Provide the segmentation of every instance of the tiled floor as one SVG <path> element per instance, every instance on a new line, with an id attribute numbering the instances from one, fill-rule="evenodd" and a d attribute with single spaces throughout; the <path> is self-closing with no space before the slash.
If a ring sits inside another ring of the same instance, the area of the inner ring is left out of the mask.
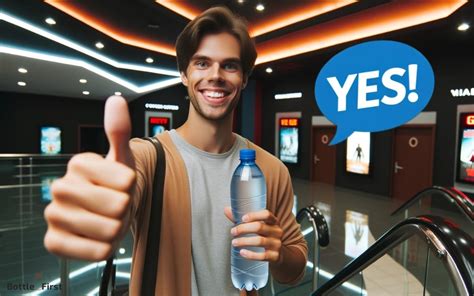
<path id="1" fill-rule="evenodd" d="M 321 250 L 319 264 L 320 272 L 320 282 L 324 282 L 371 244 L 388 229 L 404 218 L 402 214 L 396 217 L 389 216 L 397 204 L 387 197 L 295 179 L 293 180 L 298 209 L 308 205 L 316 205 L 323 213 L 328 221 L 330 229 L 330 245 Z M 8 289 L 8 285 L 26 283 L 34 284 L 37 292 L 42 283 L 58 284 L 60 271 L 60 260 L 46 252 L 43 246 L 43 238 L 46 228 L 43 216 L 43 211 L 46 205 L 41 199 L 41 187 L 35 187 L 30 190 L 8 189 L 0 190 L 0 295 L 20 295 L 28 291 L 21 292 Z M 330 295 L 423 295 L 423 286 L 427 249 L 426 244 L 420 238 L 412 238 L 406 245 L 397 247 L 362 273 L 354 277 L 345 285 Z M 69 265 L 71 276 L 70 295 L 84 295 L 97 289 L 102 267 L 88 262 L 71 261 Z M 472 236 L 472 227 L 453 205 L 437 201 L 437 207 L 443 210 L 426 208 L 424 202 L 410 209 L 407 215 L 412 216 L 423 213 L 432 213 L 449 217 L 468 231 Z M 436 266 L 436 272 L 429 269 L 428 291 L 430 295 L 456 295 L 447 277 L 446 271 L 439 273 L 443 265 L 432 259 L 429 266 Z M 311 290 L 311 270 L 308 266 L 307 273 L 300 286 L 296 288 L 286 287 L 275 284 L 275 290 L 278 295 L 308 295 Z M 121 282 L 126 282 L 129 271 L 131 251 L 131 240 L 129 236 L 123 241 L 124 254 L 117 255 L 125 261 L 119 268 Z M 59 295 L 58 291 L 46 290 L 32 295 Z M 311 248 L 313 233 L 309 233 L 306 237 Z M 260 294 L 270 295 L 270 284 Z M 304 231 L 311 225 L 306 221 L 301 224 Z"/>

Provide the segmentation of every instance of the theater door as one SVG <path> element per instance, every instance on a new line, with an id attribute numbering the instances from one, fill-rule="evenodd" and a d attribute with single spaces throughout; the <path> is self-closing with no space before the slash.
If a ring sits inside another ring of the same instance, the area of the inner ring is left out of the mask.
<path id="1" fill-rule="evenodd" d="M 335 184 L 336 162 L 336 146 L 329 146 L 330 140 L 334 137 L 335 131 L 335 127 L 321 126 L 323 127 L 313 126 L 312 135 L 312 168 L 311 172 L 313 181 L 327 183 L 333 185 Z"/>
<path id="2" fill-rule="evenodd" d="M 435 128 L 434 125 L 406 125 L 394 130 L 394 150 L 392 178 L 392 197 L 399 201 L 406 201 L 418 192 L 432 185 Z"/>

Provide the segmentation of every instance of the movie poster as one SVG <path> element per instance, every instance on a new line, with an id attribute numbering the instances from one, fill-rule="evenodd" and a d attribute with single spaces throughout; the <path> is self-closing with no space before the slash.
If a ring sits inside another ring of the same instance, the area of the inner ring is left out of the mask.
<path id="1" fill-rule="evenodd" d="M 460 132 L 462 132 L 460 140 L 460 150 L 458 162 L 458 180 L 465 182 L 474 183 L 474 129 L 470 128 L 465 128 Z"/>
<path id="2" fill-rule="evenodd" d="M 44 154 L 57 154 L 61 153 L 61 132 L 60 128 L 54 127 L 42 127 L 41 130 L 41 153 Z"/>
<path id="3" fill-rule="evenodd" d="M 367 175 L 369 174 L 370 160 L 370 150 L 371 141 L 369 132 L 355 132 L 347 138 L 346 161 L 346 171 L 353 173 Z"/>
<path id="4" fill-rule="evenodd" d="M 290 163 L 298 163 L 298 127 L 280 127 L 280 158 L 283 162 Z"/>

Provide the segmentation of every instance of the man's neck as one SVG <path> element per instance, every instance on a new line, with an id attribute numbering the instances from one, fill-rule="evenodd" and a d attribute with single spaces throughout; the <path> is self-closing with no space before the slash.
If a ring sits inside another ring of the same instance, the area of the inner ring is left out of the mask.
<path id="1" fill-rule="evenodd" d="M 187 142 L 200 150 L 212 153 L 223 153 L 229 151 L 235 142 L 235 136 L 232 132 L 233 112 L 223 119 L 218 121 L 209 120 L 204 118 L 194 110 L 190 110 L 188 118 L 184 124 L 177 129 L 178 134 Z"/>

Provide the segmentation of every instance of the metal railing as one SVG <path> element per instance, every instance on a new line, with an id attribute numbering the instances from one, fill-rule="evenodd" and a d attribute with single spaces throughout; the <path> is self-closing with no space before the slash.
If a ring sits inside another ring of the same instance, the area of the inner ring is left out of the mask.
<path id="1" fill-rule="evenodd" d="M 441 217 L 425 215 L 414 218 L 410 218 L 399 223 L 388 231 L 363 253 L 347 265 L 331 279 L 312 293 L 312 296 L 328 295 L 332 291 L 339 287 L 349 279 L 363 270 L 385 254 L 391 249 L 406 240 L 415 235 L 421 236 L 427 242 L 428 247 L 432 249 L 448 270 L 458 295 L 474 295 L 472 273 L 474 269 L 474 259 L 471 248 L 474 244 L 472 237 L 460 229 L 456 227 L 449 221 Z M 427 270 L 425 270 L 425 281 L 426 279 Z"/>
<path id="2" fill-rule="evenodd" d="M 419 192 L 412 197 L 403 204 L 391 214 L 392 216 L 396 215 L 405 210 L 406 210 L 416 203 L 416 202 L 432 193 L 437 193 L 442 196 L 450 202 L 455 203 L 456 205 L 461 211 L 470 221 L 474 221 L 474 204 L 472 200 L 461 192 L 457 190 L 449 189 L 439 186 L 434 186 Z"/>

